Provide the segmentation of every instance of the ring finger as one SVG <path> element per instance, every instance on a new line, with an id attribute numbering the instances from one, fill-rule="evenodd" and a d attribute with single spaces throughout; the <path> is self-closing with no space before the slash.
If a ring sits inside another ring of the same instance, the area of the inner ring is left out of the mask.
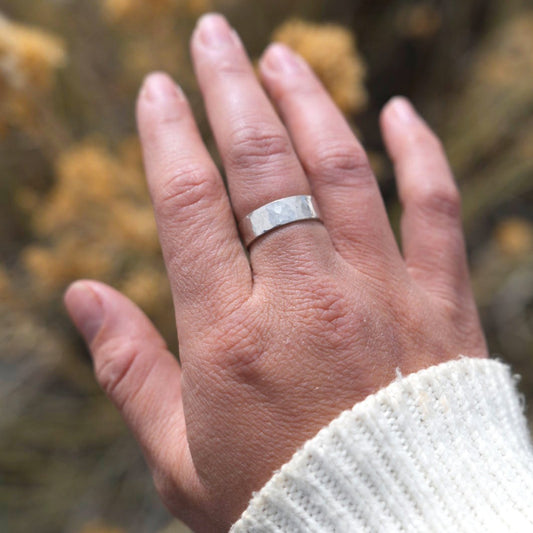
<path id="1" fill-rule="evenodd" d="M 377 263 L 382 263 L 386 270 L 392 261 L 397 267 L 401 259 L 390 225 L 378 185 L 369 164 L 365 151 L 353 133 L 340 111 L 305 61 L 284 45 L 274 44 L 269 47 L 263 56 L 260 65 L 262 78 L 269 93 L 279 110 L 309 178 L 314 194 L 320 204 L 323 218 L 336 249 L 342 257 L 355 267 L 375 271 Z"/>
<path id="2" fill-rule="evenodd" d="M 310 194 L 310 187 L 306 176 L 294 151 L 288 134 L 255 76 L 253 68 L 240 41 L 225 19 L 219 15 L 206 15 L 200 20 L 192 39 L 192 54 L 197 76 L 204 98 L 209 119 L 226 171 L 235 216 L 240 220 L 252 211 L 272 201 L 285 197 Z M 250 248 L 252 265 L 255 271 L 279 272 L 286 265 L 294 265 L 294 257 L 310 259 L 314 262 L 329 260 L 334 250 L 325 227 L 315 221 L 305 221 L 281 227 L 254 242 Z"/>

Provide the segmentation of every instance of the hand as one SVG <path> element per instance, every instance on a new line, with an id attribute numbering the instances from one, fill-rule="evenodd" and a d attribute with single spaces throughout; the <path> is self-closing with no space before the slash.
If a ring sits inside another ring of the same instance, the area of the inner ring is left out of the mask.
<path id="1" fill-rule="evenodd" d="M 485 357 L 487 353 L 471 291 L 460 219 L 459 195 L 439 141 L 405 99 L 395 98 L 384 110 L 381 123 L 386 145 L 395 165 L 399 192 L 404 210 L 402 224 L 403 257 L 397 247 L 378 188 L 364 151 L 341 115 L 305 62 L 281 45 L 271 45 L 259 63 L 263 84 L 279 112 L 281 120 L 260 86 L 240 41 L 221 16 L 204 16 L 192 37 L 192 53 L 196 72 L 228 179 L 231 204 L 218 171 L 203 143 L 183 92 L 164 74 L 152 74 L 146 81 L 138 100 L 138 122 L 144 150 L 146 169 L 174 299 L 182 368 L 144 314 L 121 294 L 98 282 L 76 282 L 66 294 L 66 305 L 90 346 L 99 383 L 120 410 L 142 446 L 160 494 L 170 510 L 198 531 L 227 530 L 245 508 L 250 498 L 299 447 L 343 411 L 394 380 L 398 368 L 404 375 L 459 356 Z M 253 242 L 247 258 L 234 221 L 274 199 L 313 192 L 324 221 L 304 221 L 281 227 Z"/>

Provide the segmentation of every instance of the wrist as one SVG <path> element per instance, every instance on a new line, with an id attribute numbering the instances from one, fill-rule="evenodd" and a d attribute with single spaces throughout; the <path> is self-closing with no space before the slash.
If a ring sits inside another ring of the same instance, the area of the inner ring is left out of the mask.
<path id="1" fill-rule="evenodd" d="M 494 524 L 518 526 L 533 518 L 533 512 L 517 515 L 520 505 L 533 509 L 532 501 L 525 501 L 533 491 L 530 473 L 524 473 L 524 466 L 531 458 L 528 430 L 509 368 L 496 361 L 464 358 L 429 368 L 400 379 L 346 411 L 305 445 L 269 482 L 252 500 L 248 508 L 233 528 L 234 532 L 254 530 L 273 531 L 278 524 L 284 524 L 282 530 L 306 531 L 310 523 L 323 524 L 326 532 L 332 523 L 341 530 L 368 529 L 375 531 L 388 530 L 467 530 L 490 529 Z M 512 471 L 515 478 L 509 481 L 507 473 Z"/>

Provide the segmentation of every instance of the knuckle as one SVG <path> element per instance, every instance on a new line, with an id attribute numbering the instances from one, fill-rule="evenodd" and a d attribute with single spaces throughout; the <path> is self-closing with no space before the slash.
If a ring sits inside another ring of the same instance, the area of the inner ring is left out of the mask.
<path id="1" fill-rule="evenodd" d="M 174 215 L 181 210 L 194 211 L 202 204 L 212 199 L 214 187 L 214 177 L 212 173 L 197 166 L 188 165 L 190 166 L 183 166 L 164 181 L 158 196 L 158 207 L 169 214 Z"/>
<path id="2" fill-rule="evenodd" d="M 120 337 L 111 339 L 102 345 L 95 369 L 97 379 L 104 392 L 114 400 L 121 407 L 125 402 L 122 386 L 126 381 L 136 361 L 141 354 L 136 345 L 129 340 Z"/>
<path id="3" fill-rule="evenodd" d="M 257 375 L 262 354 L 266 352 L 265 337 L 265 328 L 254 312 L 247 311 L 245 312 L 235 312 L 228 316 L 215 327 L 210 339 L 210 361 L 226 371 L 228 370 L 247 381 Z"/>
<path id="4" fill-rule="evenodd" d="M 415 201 L 418 205 L 423 215 L 432 217 L 437 216 L 441 216 L 447 219 L 456 220 L 461 219 L 461 198 L 458 189 L 454 186 L 448 187 L 430 187 L 418 196 Z"/>
<path id="5" fill-rule="evenodd" d="M 349 306 L 345 296 L 337 287 L 333 282 L 328 280 L 317 284 L 313 292 L 314 300 L 314 308 L 317 320 L 328 325 L 329 329 L 336 329 L 339 324 L 344 325 L 345 318 L 350 315 Z"/>
<path id="6" fill-rule="evenodd" d="M 176 124 L 182 121 L 189 116 L 190 112 L 189 104 L 185 101 L 181 101 L 177 98 L 171 106 L 165 107 L 164 112 L 154 112 L 152 108 L 146 109 L 142 103 L 138 103 L 138 114 L 141 121 L 141 135 L 143 140 L 155 145 L 160 143 L 162 136 L 168 135 L 175 131 Z"/>
<path id="7" fill-rule="evenodd" d="M 218 337 L 217 342 L 219 356 L 214 359 L 223 360 L 223 364 L 231 368 L 235 368 L 247 366 L 252 362 L 256 360 L 261 352 L 261 340 L 255 331 L 247 326 L 246 321 L 226 325 Z"/>
<path id="8" fill-rule="evenodd" d="M 292 153 L 292 147 L 288 137 L 281 132 L 274 129 L 270 126 L 261 127 L 257 126 L 252 127 L 248 126 L 235 130 L 229 137 L 229 145 L 226 153 L 229 161 L 230 165 L 237 167 L 248 167 L 268 164 L 277 160 L 289 157 Z"/>
<path id="9" fill-rule="evenodd" d="M 465 320 L 462 311 L 462 296 L 456 293 L 452 289 L 445 287 L 438 295 L 438 300 L 443 314 L 449 323 L 454 324 L 459 334 L 462 332 L 463 328 L 468 330 L 469 326 L 469 322 Z"/>
<path id="10" fill-rule="evenodd" d="M 355 315 L 354 307 L 345 294 L 339 287 L 336 281 L 327 276 L 316 278 L 307 295 L 303 295 L 305 300 L 302 308 L 305 315 L 304 319 L 311 337 L 316 344 L 326 350 L 347 348 L 353 341 L 353 322 Z"/>
<path id="11" fill-rule="evenodd" d="M 354 182 L 364 184 L 372 181 L 372 174 L 367 156 L 362 148 L 354 141 L 352 142 L 342 142 L 322 144 L 307 160 L 307 166 L 310 173 L 324 181 L 330 181 L 336 184 L 348 183 L 352 186 Z"/>
<path id="12" fill-rule="evenodd" d="M 429 127 L 424 124 L 419 127 L 414 129 L 411 134 L 411 141 L 413 145 L 427 153 L 435 153 L 444 154 L 444 148 L 441 140 Z"/>
<path id="13" fill-rule="evenodd" d="M 232 76 L 245 76 L 249 74 L 249 69 L 248 71 L 247 64 L 238 56 L 233 56 L 230 58 L 222 58 L 218 60 L 213 71 L 214 74 L 223 76 L 227 75 Z"/>
<path id="14" fill-rule="evenodd" d="M 297 76 L 288 76 L 270 80 L 270 90 L 277 101 L 284 103 L 291 104 L 299 99 L 304 99 L 310 101 L 321 99 L 324 97 L 324 89 L 320 83 L 319 85 L 313 77 L 306 79 L 307 83 L 302 83 L 302 79 Z"/>

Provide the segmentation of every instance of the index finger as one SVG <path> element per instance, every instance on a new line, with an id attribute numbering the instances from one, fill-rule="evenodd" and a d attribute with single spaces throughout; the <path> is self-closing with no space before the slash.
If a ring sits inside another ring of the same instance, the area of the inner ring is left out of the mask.
<path id="1" fill-rule="evenodd" d="M 139 96 L 137 108 L 138 125 L 142 142 L 148 183 L 154 206 L 160 239 L 172 289 L 178 322 L 197 319 L 201 315 L 208 320 L 216 320 L 228 310 L 229 304 L 238 302 L 238 294 L 245 298 L 251 293 L 251 271 L 239 238 L 229 199 L 218 171 L 202 141 L 190 108 L 182 92 L 166 74 L 156 73 L 148 77 Z"/>

